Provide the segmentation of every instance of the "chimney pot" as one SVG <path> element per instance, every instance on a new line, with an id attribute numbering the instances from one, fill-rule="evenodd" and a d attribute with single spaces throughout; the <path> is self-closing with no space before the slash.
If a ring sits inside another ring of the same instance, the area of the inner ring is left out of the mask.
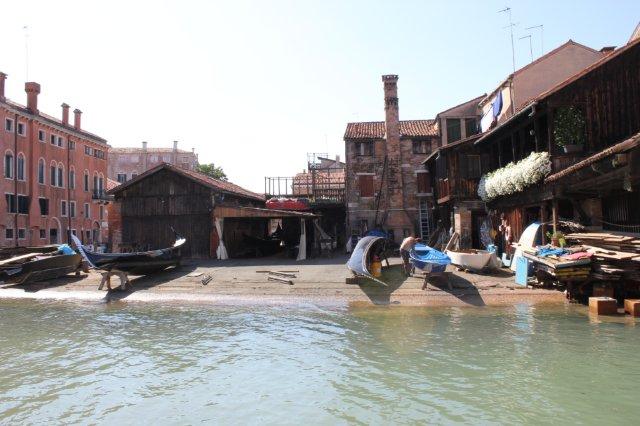
<path id="1" fill-rule="evenodd" d="M 41 88 L 39 84 L 35 82 L 25 82 L 25 91 L 27 94 L 27 108 L 34 114 L 38 114 L 38 96 L 41 90 Z"/>
<path id="2" fill-rule="evenodd" d="M 615 46 L 606 46 L 602 48 L 601 47 L 600 52 L 607 54 L 609 54 L 611 53 L 615 50 Z"/>
<path id="3" fill-rule="evenodd" d="M 178 147 L 178 141 L 173 141 L 173 150 L 176 151 L 177 151 Z"/>
<path id="4" fill-rule="evenodd" d="M 82 111 L 78 109 L 76 109 L 72 112 L 74 112 L 74 128 L 77 130 L 81 130 L 81 117 Z"/>
<path id="5" fill-rule="evenodd" d="M 6 73 L 0 72 L 0 101 L 4 101 L 6 100 L 5 95 L 5 83 L 7 75 Z"/>
<path id="6" fill-rule="evenodd" d="M 143 151 L 146 151 L 147 149 L 147 142 L 145 141 L 142 142 L 142 147 Z"/>
<path id="7" fill-rule="evenodd" d="M 339 163 L 340 161 L 340 155 L 336 155 L 335 157 L 335 161 Z"/>
<path id="8" fill-rule="evenodd" d="M 64 103 L 61 105 L 62 109 L 62 121 L 65 126 L 69 124 L 69 110 L 70 106 L 68 104 Z"/>
<path id="9" fill-rule="evenodd" d="M 195 154 L 195 148 L 192 147 L 192 153 Z"/>

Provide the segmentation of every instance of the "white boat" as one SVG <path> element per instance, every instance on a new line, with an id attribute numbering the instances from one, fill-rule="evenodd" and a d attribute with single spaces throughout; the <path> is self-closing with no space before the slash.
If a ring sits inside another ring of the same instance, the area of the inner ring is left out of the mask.
<path id="1" fill-rule="evenodd" d="M 490 262 L 494 253 L 483 250 L 479 250 L 471 249 L 472 250 L 460 251 L 455 251 L 447 250 L 446 253 L 451 259 L 451 263 L 464 269 L 479 271 L 488 266 L 493 266 L 493 262 Z"/>

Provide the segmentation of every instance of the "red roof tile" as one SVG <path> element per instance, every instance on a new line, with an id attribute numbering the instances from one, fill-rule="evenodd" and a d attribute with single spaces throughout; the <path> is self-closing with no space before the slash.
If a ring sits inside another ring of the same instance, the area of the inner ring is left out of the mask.
<path id="1" fill-rule="evenodd" d="M 117 187 L 117 186 L 121 184 L 117 181 L 107 178 L 107 186 L 106 184 L 107 191 L 109 191 Z"/>
<path id="2" fill-rule="evenodd" d="M 383 139 L 385 135 L 385 124 L 382 120 L 377 122 L 368 122 L 348 123 L 343 139 Z M 414 137 L 420 137 L 437 136 L 438 132 L 435 126 L 435 120 L 406 120 L 400 122 L 400 130 L 401 136 Z"/>
<path id="3" fill-rule="evenodd" d="M 163 169 L 167 169 L 184 176 L 215 190 L 245 198 L 261 201 L 266 201 L 263 195 L 255 193 L 232 183 L 212 178 L 204 174 L 195 171 L 185 170 L 166 163 L 163 163 L 139 175 L 135 178 L 117 186 L 112 193 L 117 193 L 125 189 L 143 179 Z"/>

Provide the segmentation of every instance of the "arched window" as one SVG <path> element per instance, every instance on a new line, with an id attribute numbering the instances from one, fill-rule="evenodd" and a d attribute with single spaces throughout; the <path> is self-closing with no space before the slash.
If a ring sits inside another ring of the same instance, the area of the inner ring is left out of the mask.
<path id="1" fill-rule="evenodd" d="M 84 191 L 88 192 L 89 190 L 89 173 L 86 169 L 84 172 L 84 177 L 83 181 Z"/>
<path id="2" fill-rule="evenodd" d="M 41 184 L 45 184 L 45 164 L 44 159 L 41 158 L 38 163 L 38 183 Z"/>
<path id="3" fill-rule="evenodd" d="M 75 189 L 75 171 L 73 167 L 71 167 L 69 171 L 68 185 L 70 189 Z"/>
<path id="4" fill-rule="evenodd" d="M 96 193 L 97 193 L 99 188 L 98 187 L 98 177 L 97 173 L 95 173 L 93 179 L 93 192 Z"/>
<path id="5" fill-rule="evenodd" d="M 100 174 L 99 176 L 98 183 L 98 187 L 99 193 L 103 193 L 104 191 L 104 178 L 103 174 Z"/>
<path id="6" fill-rule="evenodd" d="M 17 159 L 17 179 L 20 180 L 24 181 L 25 179 L 25 158 L 23 153 L 19 153 Z"/>
<path id="7" fill-rule="evenodd" d="M 4 174 L 5 178 L 13 178 L 13 174 L 14 160 L 13 153 L 9 152 L 8 150 L 5 154 L 4 161 Z"/>
<path id="8" fill-rule="evenodd" d="M 60 187 L 64 187 L 64 169 L 62 164 L 60 163 L 58 166 L 58 175 L 57 186 Z"/>
<path id="9" fill-rule="evenodd" d="M 57 187 L 57 164 L 56 162 L 52 162 L 50 168 L 50 185 L 55 187 L 56 185 Z"/>

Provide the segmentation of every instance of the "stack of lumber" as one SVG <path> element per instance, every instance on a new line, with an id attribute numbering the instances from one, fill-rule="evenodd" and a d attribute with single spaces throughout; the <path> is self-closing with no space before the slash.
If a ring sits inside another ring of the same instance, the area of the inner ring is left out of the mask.
<path id="1" fill-rule="evenodd" d="M 574 260 L 556 256 L 551 256 L 543 257 L 537 256 L 529 251 L 525 251 L 523 256 L 533 261 L 537 270 L 542 271 L 559 281 L 569 281 L 584 280 L 588 278 L 591 271 L 591 259 L 587 258 Z"/>
<path id="2" fill-rule="evenodd" d="M 582 245 L 586 251 L 592 253 L 593 257 L 593 267 L 592 278 L 602 280 L 617 281 L 621 280 L 640 281 L 640 238 L 626 235 L 608 232 L 591 232 L 589 233 L 575 233 L 566 235 L 565 238 L 569 241 L 578 243 Z"/>

